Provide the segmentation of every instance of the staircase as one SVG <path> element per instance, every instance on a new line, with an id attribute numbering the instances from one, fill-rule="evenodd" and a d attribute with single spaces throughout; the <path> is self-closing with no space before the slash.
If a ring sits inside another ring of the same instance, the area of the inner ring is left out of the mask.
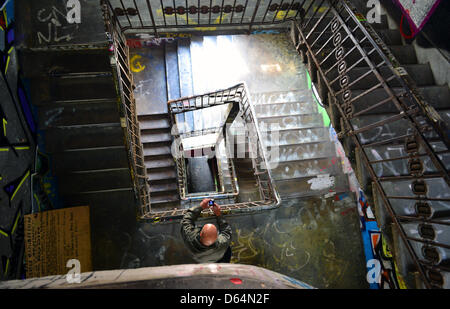
<path id="1" fill-rule="evenodd" d="M 299 84 L 297 91 L 254 93 L 250 90 L 260 127 L 266 137 L 263 141 L 270 153 L 279 147 L 279 154 L 272 157 L 269 163 L 279 191 L 282 198 L 297 197 L 318 196 L 332 192 L 348 192 L 348 180 L 342 170 L 341 161 L 336 154 L 336 147 L 330 136 L 329 129 L 324 126 L 323 119 L 312 96 L 312 91 L 308 89 L 305 81 L 304 85 Z M 164 46 L 164 57 L 157 52 L 152 53 L 153 64 L 158 67 L 165 65 L 166 83 L 165 88 L 168 100 L 191 95 L 202 93 L 231 86 L 220 75 L 230 76 L 229 72 L 208 70 L 208 74 L 202 74 L 206 63 L 201 63 L 204 55 L 208 54 L 208 61 L 215 60 L 213 51 L 218 48 L 218 44 L 231 44 L 233 36 L 210 37 L 205 36 L 179 39 Z M 160 113 L 156 115 L 140 115 L 142 141 L 146 153 L 147 171 L 150 178 L 153 171 L 159 171 L 158 176 L 170 172 L 170 176 L 164 176 L 165 190 L 158 192 L 161 199 L 161 207 L 172 207 L 176 204 L 175 177 L 175 167 L 167 148 L 165 152 L 147 156 L 156 146 L 156 140 L 163 144 L 157 144 L 160 148 L 171 141 L 166 119 L 163 125 L 161 120 L 166 114 Z M 245 140 L 232 135 L 228 142 L 234 142 L 235 154 L 238 148 L 243 147 L 245 153 L 243 157 L 234 157 L 233 161 L 237 176 L 240 191 L 237 202 L 261 199 L 251 160 L 248 155 L 248 144 L 238 145 Z M 216 116 L 206 111 L 187 112 L 176 117 L 184 117 L 189 127 L 198 130 L 203 129 L 206 122 Z M 149 119 L 159 120 L 163 126 L 150 125 Z M 150 179 L 150 189 L 153 193 L 152 184 L 161 184 Z M 273 44 L 286 41 L 276 38 Z M 158 105 L 155 109 L 162 110 L 162 105 Z M 155 204 L 155 198 L 152 198 L 152 209 Z M 155 137 L 150 143 L 150 133 Z M 288 53 L 295 54 L 293 49 Z M 146 53 L 141 48 L 139 52 Z M 150 130 L 143 130 L 144 126 Z M 272 77 L 267 76 L 267 81 Z M 280 139 L 275 139 L 278 134 Z M 286 48 L 283 44 L 280 48 Z M 157 53 L 159 58 L 155 60 Z"/>
<path id="2" fill-rule="evenodd" d="M 29 79 L 31 99 L 38 116 L 38 140 L 40 151 L 49 155 L 51 159 L 51 174 L 56 179 L 57 191 L 63 207 L 89 205 L 91 212 L 90 216 L 92 233 L 93 265 L 96 270 L 115 266 L 114 262 L 108 260 L 102 252 L 102 238 L 106 235 L 113 239 L 135 222 L 136 214 L 135 197 L 124 138 L 124 131 L 121 125 L 118 99 L 110 59 L 110 52 L 106 49 L 59 51 L 55 50 L 37 51 L 22 50 L 20 55 L 24 76 Z"/>
<path id="3" fill-rule="evenodd" d="M 115 86 L 108 50 L 91 50 L 89 51 L 67 51 L 23 52 L 24 74 L 29 78 L 32 101 L 38 110 L 39 120 L 38 128 L 42 131 L 45 149 L 41 149 L 52 156 L 52 172 L 57 179 L 60 196 L 67 206 L 83 203 L 90 203 L 103 198 L 110 203 L 109 207 L 120 207 L 120 203 L 130 204 L 133 200 L 133 192 L 124 139 L 124 134 L 121 125 Z"/>
<path id="4" fill-rule="evenodd" d="M 141 131 L 141 139 L 144 149 L 144 159 L 147 172 L 148 182 L 150 190 L 150 195 L 152 210 L 166 210 L 174 208 L 179 205 L 179 196 L 177 186 L 177 177 L 175 164 L 171 152 L 172 137 L 170 133 L 171 128 L 169 122 L 168 113 L 159 114 L 152 114 L 138 115 L 138 119 Z"/>

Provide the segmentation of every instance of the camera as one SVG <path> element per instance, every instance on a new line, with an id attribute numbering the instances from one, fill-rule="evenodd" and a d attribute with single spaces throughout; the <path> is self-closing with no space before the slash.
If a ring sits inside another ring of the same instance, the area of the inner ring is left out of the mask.
<path id="1" fill-rule="evenodd" d="M 209 207 L 214 206 L 214 199 L 211 199 L 208 204 L 208 206 L 211 206 Z"/>

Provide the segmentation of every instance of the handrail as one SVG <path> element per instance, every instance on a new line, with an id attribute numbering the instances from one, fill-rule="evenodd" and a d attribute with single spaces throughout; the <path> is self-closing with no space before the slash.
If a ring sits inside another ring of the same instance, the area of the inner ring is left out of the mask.
<path id="1" fill-rule="evenodd" d="M 328 103 L 329 108 L 336 109 L 342 123 L 338 137 L 350 139 L 359 151 L 365 166 L 377 191 L 381 197 L 382 203 L 396 226 L 408 252 L 427 287 L 431 287 L 431 283 L 426 274 L 425 267 L 411 245 L 409 237 L 400 223 L 401 217 L 396 214 L 390 200 L 398 197 L 388 195 L 380 182 L 387 180 L 404 180 L 404 176 L 394 176 L 387 178 L 379 177 L 374 168 L 374 161 L 370 161 L 365 149 L 382 142 L 380 140 L 364 143 L 361 139 L 361 133 L 372 133 L 382 126 L 399 120 L 406 121 L 411 132 L 396 139 L 396 143 L 401 139 L 405 139 L 405 150 L 410 158 L 414 159 L 409 166 L 410 174 L 407 178 L 413 181 L 411 185 L 413 198 L 419 201 L 427 197 L 424 169 L 420 169 L 421 161 L 416 155 L 423 148 L 437 171 L 433 179 L 442 179 L 444 184 L 450 185 L 450 177 L 440 156 L 431 145 L 433 138 L 442 141 L 448 152 L 450 148 L 445 124 L 434 109 L 426 103 L 416 89 L 416 85 L 369 24 L 361 22 L 356 15 L 357 11 L 348 0 L 337 1 L 333 0 L 312 0 L 301 21 L 293 23 L 291 34 L 297 49 L 305 61 L 323 96 L 323 100 L 332 99 Z M 377 117 L 375 121 L 369 124 L 361 124 L 355 127 L 355 122 L 377 107 L 390 105 L 393 116 L 382 118 Z M 382 91 L 387 97 L 374 104 L 364 108 L 355 103 L 374 91 Z M 351 87 L 357 83 L 369 78 L 372 80 L 370 88 L 353 97 Z M 360 62 L 370 68 L 354 80 L 350 80 L 350 74 Z M 399 84 L 401 91 L 396 93 L 392 86 L 393 81 Z M 356 54 L 357 57 L 349 65 L 345 58 Z M 388 67 L 389 74 L 380 70 L 381 66 Z M 384 140 L 383 143 L 389 144 L 391 140 Z M 316 44 L 322 39 L 322 44 Z M 363 110 L 354 112 L 358 108 Z M 412 135 L 413 139 L 407 137 Z M 321 52 L 327 49 L 326 53 Z"/>

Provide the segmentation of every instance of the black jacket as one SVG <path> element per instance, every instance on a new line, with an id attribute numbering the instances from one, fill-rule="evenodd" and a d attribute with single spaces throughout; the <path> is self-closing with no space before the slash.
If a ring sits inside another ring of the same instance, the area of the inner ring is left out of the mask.
<path id="1" fill-rule="evenodd" d="M 220 260 L 229 246 L 231 241 L 232 230 L 228 223 L 224 220 L 223 216 L 216 217 L 219 228 L 219 234 L 215 243 L 210 246 L 203 245 L 200 241 L 200 232 L 203 227 L 196 227 L 195 222 L 199 216 L 202 210 L 202 206 L 195 206 L 188 209 L 181 222 L 181 233 L 186 246 L 190 249 L 194 260 L 200 263 L 214 263 Z"/>

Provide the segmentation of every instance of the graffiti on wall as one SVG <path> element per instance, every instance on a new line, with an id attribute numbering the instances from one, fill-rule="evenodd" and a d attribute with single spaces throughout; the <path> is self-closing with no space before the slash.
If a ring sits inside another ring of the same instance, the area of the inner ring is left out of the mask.
<path id="1" fill-rule="evenodd" d="M 406 289 L 407 287 L 398 271 L 398 269 L 392 254 L 385 239 L 378 226 L 377 222 L 370 206 L 364 196 L 363 192 L 359 189 L 359 197 L 358 210 L 360 218 L 361 229 L 366 259 L 367 273 L 367 279 L 371 289 Z"/>

